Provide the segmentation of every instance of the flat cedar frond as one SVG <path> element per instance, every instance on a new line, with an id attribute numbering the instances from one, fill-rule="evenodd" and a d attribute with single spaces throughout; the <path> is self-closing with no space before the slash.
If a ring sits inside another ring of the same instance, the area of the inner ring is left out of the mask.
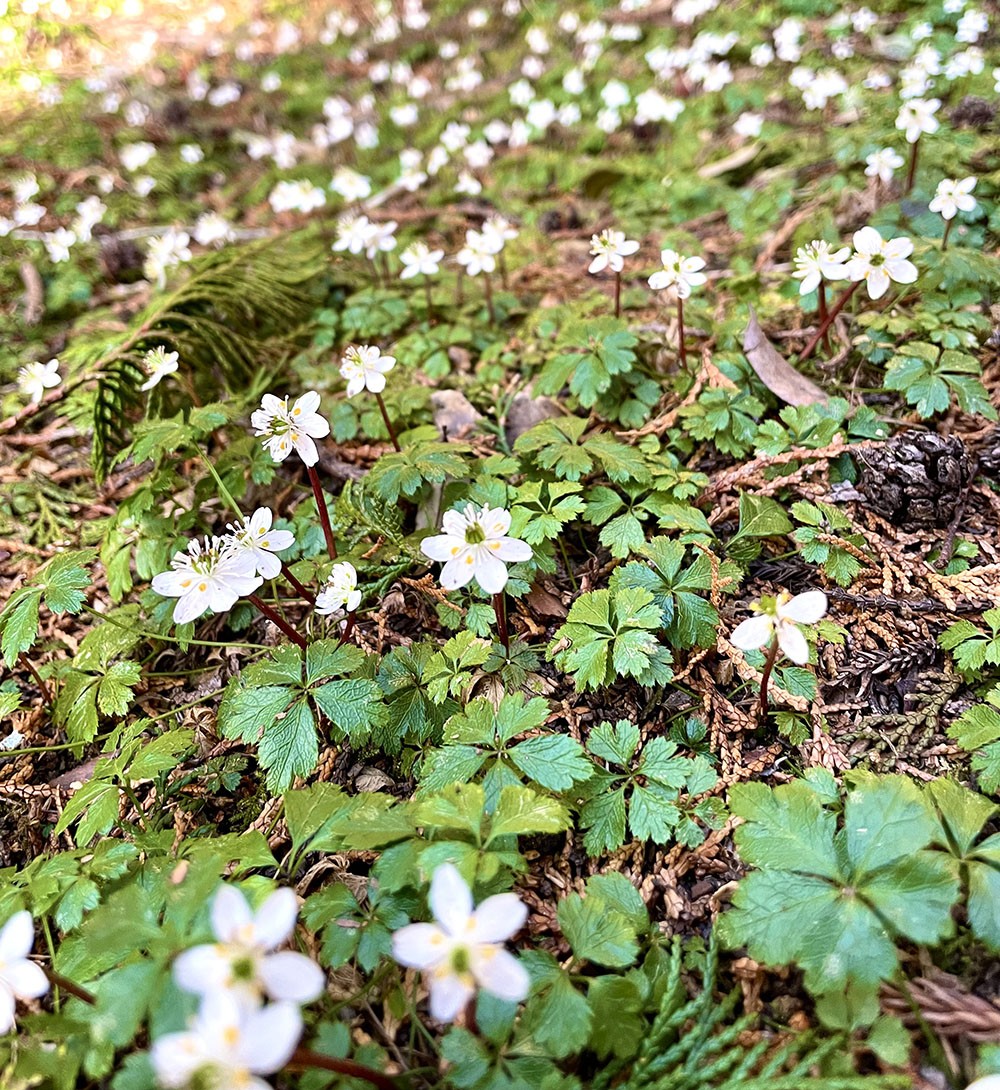
<path id="1" fill-rule="evenodd" d="M 160 345 L 179 354 L 182 369 L 196 379 L 211 376 L 223 392 L 247 387 L 261 368 L 273 368 L 297 343 L 312 302 L 306 285 L 323 270 L 323 244 L 313 234 L 301 233 L 229 247 L 192 262 L 186 279 L 173 291 L 157 294 L 125 331 L 77 340 L 62 356 L 73 374 L 82 379 L 96 379 L 95 386 L 85 381 L 76 399 L 77 413 L 93 433 L 92 464 L 99 483 L 106 475 L 116 452 L 127 443 L 130 418 L 145 398 L 139 388 L 147 378 L 141 363 L 146 351 Z M 149 407 L 154 416 L 160 398 L 152 398 Z"/>
<path id="2" fill-rule="evenodd" d="M 906 1076 L 822 1076 L 823 1062 L 834 1052 L 842 1052 L 846 1044 L 839 1037 L 816 1043 L 807 1033 L 782 1043 L 767 1035 L 748 1047 L 745 1035 L 755 1027 L 756 1015 L 733 1016 L 740 994 L 737 989 L 721 997 L 715 991 L 718 968 L 718 952 L 714 941 L 708 950 L 699 994 L 690 999 L 681 979 L 682 968 L 681 943 L 674 941 L 660 1005 L 637 1056 L 630 1061 L 607 1065 L 591 1082 L 595 1090 L 703 1090 L 839 1090 L 901 1090 L 911 1084 Z"/>

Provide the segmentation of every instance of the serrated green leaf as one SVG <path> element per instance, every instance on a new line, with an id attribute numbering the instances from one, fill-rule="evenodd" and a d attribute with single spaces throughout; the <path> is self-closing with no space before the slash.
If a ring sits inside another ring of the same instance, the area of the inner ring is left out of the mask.
<path id="1" fill-rule="evenodd" d="M 606 901 L 592 894 L 585 898 L 574 893 L 560 901 L 557 910 L 558 922 L 576 957 L 608 968 L 621 968 L 632 964 L 638 955 L 638 944 L 636 940 L 636 929 L 626 916 L 612 908 Z"/>

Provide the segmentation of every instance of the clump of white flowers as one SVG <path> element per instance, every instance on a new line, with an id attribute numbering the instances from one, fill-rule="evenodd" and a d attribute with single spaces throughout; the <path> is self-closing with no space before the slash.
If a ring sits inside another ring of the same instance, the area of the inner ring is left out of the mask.
<path id="1" fill-rule="evenodd" d="M 263 438 L 263 444 L 275 462 L 284 461 L 294 449 L 307 467 L 315 466 L 319 457 L 315 439 L 324 437 L 329 434 L 329 422 L 317 412 L 320 402 L 319 393 L 308 391 L 289 405 L 289 397 L 279 398 L 271 394 L 265 394 L 262 399 L 261 407 L 252 413 L 251 422 L 255 435 Z"/>
<path id="2" fill-rule="evenodd" d="M 510 1002 L 519 1002 L 527 996 L 530 982 L 526 969 L 501 945 L 523 927 L 528 909 L 514 893 L 492 895 L 474 909 L 471 890 L 457 869 L 450 863 L 443 863 L 434 870 L 429 896 L 429 905 L 434 918 L 434 923 L 412 923 L 397 930 L 392 937 L 392 954 L 401 965 L 422 970 L 430 993 L 430 1013 L 440 1022 L 453 1022 L 480 990 Z"/>
<path id="3" fill-rule="evenodd" d="M 257 573 L 254 557 L 245 551 L 237 549 L 231 539 L 212 536 L 202 543 L 195 539 L 189 542 L 187 549 L 176 552 L 172 558 L 170 570 L 157 574 L 152 581 L 152 588 L 159 594 L 177 599 L 172 616 L 177 625 L 197 620 L 207 609 L 216 614 L 229 611 L 239 598 L 253 594 L 264 582 Z"/>

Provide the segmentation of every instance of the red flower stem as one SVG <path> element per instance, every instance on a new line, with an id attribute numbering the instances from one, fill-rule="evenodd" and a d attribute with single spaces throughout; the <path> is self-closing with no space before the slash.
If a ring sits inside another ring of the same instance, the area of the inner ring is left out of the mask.
<path id="1" fill-rule="evenodd" d="M 490 323 L 496 325 L 496 317 L 493 299 L 492 285 L 489 273 L 484 271 L 484 291 Z"/>
<path id="2" fill-rule="evenodd" d="M 303 1047 L 297 1047 L 286 1066 L 290 1069 L 301 1069 L 316 1068 L 365 1081 L 382 1090 L 399 1090 L 395 1080 L 384 1074 L 355 1061 L 330 1057 Z"/>
<path id="3" fill-rule="evenodd" d="M 347 615 L 346 622 L 337 646 L 343 646 L 349 639 L 353 632 L 356 622 L 356 613 L 352 611 Z"/>
<path id="4" fill-rule="evenodd" d="M 615 276 L 614 299 L 614 314 L 616 318 L 620 318 L 621 314 L 621 273 L 616 271 Z"/>
<path id="5" fill-rule="evenodd" d="M 424 290 L 428 315 L 429 317 L 433 308 L 432 295 L 430 281 L 429 277 L 425 276 L 424 279 Z"/>
<path id="6" fill-rule="evenodd" d="M 509 652 L 509 634 L 507 620 L 505 592 L 501 591 L 493 596 L 493 604 L 496 617 L 499 637 L 504 649 Z"/>
<path id="7" fill-rule="evenodd" d="M 908 194 L 912 191 L 915 181 L 918 160 L 919 138 L 912 145 L 909 167 L 904 188 L 904 194 Z"/>
<path id="8" fill-rule="evenodd" d="M 21 664 L 32 676 L 39 690 L 45 704 L 51 706 L 53 702 L 53 695 L 47 684 L 42 678 L 34 665 L 25 653 L 21 652 L 18 657 Z"/>
<path id="9" fill-rule="evenodd" d="M 459 266 L 457 274 L 456 285 L 456 307 L 462 307 L 464 300 L 464 266 Z"/>
<path id="10" fill-rule="evenodd" d="M 277 612 L 255 594 L 249 594 L 246 599 L 278 627 L 284 634 L 303 650 L 308 646 L 304 637 L 287 623 Z"/>
<path id="11" fill-rule="evenodd" d="M 820 326 L 816 333 L 799 356 L 800 363 L 809 358 L 819 342 L 824 336 L 829 328 L 842 311 L 847 302 L 864 281 L 858 280 L 846 289 Z"/>
<path id="12" fill-rule="evenodd" d="M 686 369 L 687 363 L 684 322 L 683 300 L 678 294 L 677 301 L 678 335 L 679 347 L 679 360 L 682 367 Z"/>
<path id="13" fill-rule="evenodd" d="M 90 1005 L 96 1005 L 96 998 L 91 992 L 48 967 L 43 965 L 42 970 L 51 984 L 70 995 L 75 997 Z"/>
<path id="14" fill-rule="evenodd" d="M 946 221 L 946 225 L 942 239 L 942 253 L 946 250 L 951 230 L 955 219 L 953 218 Z"/>
<path id="15" fill-rule="evenodd" d="M 311 592 L 293 575 L 288 565 L 282 560 L 282 574 L 286 580 L 299 595 L 311 605 L 315 605 L 315 599 Z"/>
<path id="16" fill-rule="evenodd" d="M 769 706 L 767 693 L 770 679 L 776 660 L 779 648 L 776 633 L 772 640 L 762 672 L 759 705 L 759 713 L 762 720 L 768 718 Z"/>
<path id="17" fill-rule="evenodd" d="M 826 296 L 825 283 L 821 278 L 818 287 L 818 304 L 819 318 L 821 323 L 827 319 L 828 311 Z M 824 349 L 829 352 L 831 348 L 829 336 L 829 330 L 824 337 Z"/>
<path id="18" fill-rule="evenodd" d="M 390 439 L 396 451 L 400 452 L 401 448 L 387 412 L 383 397 L 379 392 L 374 394 Z"/>
<path id="19" fill-rule="evenodd" d="M 307 471 L 321 522 L 330 558 L 333 560 L 337 560 L 337 551 L 325 498 L 318 475 L 314 466 L 307 466 Z"/>
<path id="20" fill-rule="evenodd" d="M 501 250 L 498 256 L 498 261 L 502 287 L 505 291 L 509 290 L 509 280 L 507 266 L 503 249 Z"/>

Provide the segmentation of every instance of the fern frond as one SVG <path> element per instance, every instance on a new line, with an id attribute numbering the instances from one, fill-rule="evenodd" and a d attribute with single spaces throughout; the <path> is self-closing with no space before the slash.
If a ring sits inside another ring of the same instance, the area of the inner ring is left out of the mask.
<path id="1" fill-rule="evenodd" d="M 129 326 L 109 336 L 106 332 L 73 341 L 62 357 L 74 376 L 96 380 L 75 398 L 74 412 L 93 433 L 92 462 L 98 482 L 104 479 L 117 451 L 127 444 L 130 422 L 145 399 L 139 388 L 146 379 L 140 362 L 146 350 L 161 345 L 179 353 L 182 368 L 197 385 L 209 385 L 212 399 L 247 388 L 261 368 L 273 369 L 298 343 L 312 303 L 307 285 L 318 277 L 325 263 L 322 241 L 308 232 L 236 245 L 198 259 L 187 267 L 188 277 L 172 291 L 155 296 Z M 159 398 L 151 399 L 150 411 L 155 418 Z"/>

